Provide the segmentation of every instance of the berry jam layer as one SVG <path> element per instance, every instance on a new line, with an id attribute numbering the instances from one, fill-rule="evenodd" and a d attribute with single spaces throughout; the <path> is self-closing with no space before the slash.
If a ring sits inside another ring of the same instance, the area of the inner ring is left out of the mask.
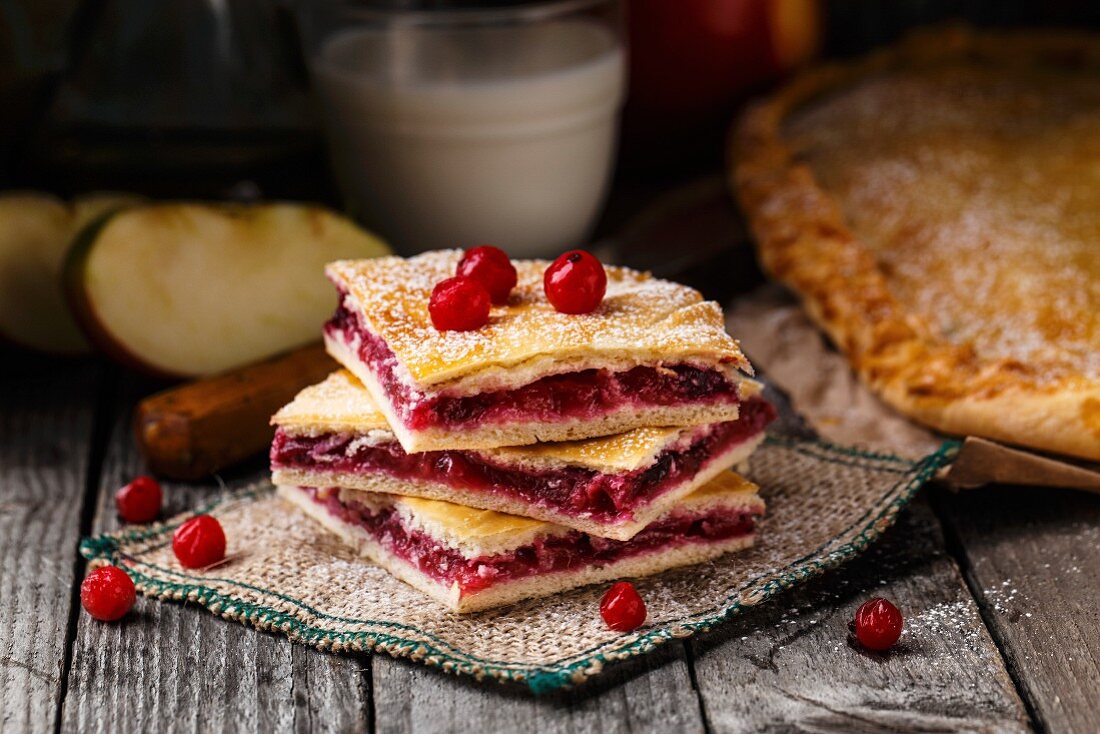
<path id="1" fill-rule="evenodd" d="M 529 544 L 503 553 L 470 558 L 420 530 L 408 527 L 394 506 L 371 508 L 353 501 L 341 501 L 339 491 L 301 488 L 338 520 L 365 530 L 377 544 L 445 587 L 457 583 L 463 595 L 483 590 L 496 584 L 532 576 L 612 564 L 628 558 L 650 553 L 667 551 L 688 545 L 715 543 L 749 535 L 754 532 L 757 514 L 746 510 L 717 506 L 694 512 L 687 510 L 670 512 L 626 542 L 595 537 L 576 531 L 539 537 Z"/>
<path id="2" fill-rule="evenodd" d="M 633 471 L 609 474 L 581 467 L 534 470 L 493 460 L 490 456 L 472 451 L 436 451 L 407 454 L 396 441 L 371 445 L 346 432 L 312 436 L 290 436 L 279 428 L 271 448 L 271 467 L 362 474 L 382 472 L 398 480 L 420 480 L 512 498 L 569 515 L 586 517 L 610 525 L 633 520 L 633 512 L 671 489 L 691 480 L 716 457 L 760 434 L 775 417 L 775 409 L 763 399 L 753 398 L 743 404 L 739 420 L 706 427 L 697 432 L 694 440 L 664 450 L 651 466 Z"/>
<path id="3" fill-rule="evenodd" d="M 465 396 L 424 394 L 396 377 L 397 358 L 383 340 L 364 326 L 357 315 L 345 307 L 341 296 L 341 305 L 324 330 L 349 345 L 358 344 L 357 356 L 375 376 L 404 425 L 413 431 L 434 428 L 458 429 L 483 425 L 538 421 L 561 422 L 572 419 L 591 420 L 626 407 L 735 404 L 739 401 L 737 384 L 724 371 L 684 364 L 655 367 L 639 366 L 624 372 L 594 369 L 548 376 L 516 389 Z"/>

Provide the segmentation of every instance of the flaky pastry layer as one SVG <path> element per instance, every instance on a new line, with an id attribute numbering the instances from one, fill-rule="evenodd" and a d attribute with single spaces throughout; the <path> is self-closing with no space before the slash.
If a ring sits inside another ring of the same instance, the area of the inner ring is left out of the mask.
<path id="1" fill-rule="evenodd" d="M 726 333 L 720 307 L 690 288 L 622 267 L 607 266 L 608 284 L 603 304 L 592 314 L 572 315 L 555 312 L 543 293 L 543 275 L 549 261 L 517 260 L 518 283 L 506 305 L 493 307 L 489 325 L 470 332 L 440 331 L 433 328 L 427 308 L 432 289 L 441 280 L 453 276 L 462 251 L 433 251 L 408 259 L 392 257 L 330 263 L 325 272 L 343 294 L 345 306 L 355 311 L 395 355 L 400 366 L 399 375 L 421 391 L 442 390 L 461 395 L 515 388 L 545 376 L 596 368 L 623 371 L 635 366 L 685 363 L 716 366 L 724 363 L 749 372 L 750 368 L 736 341 Z"/>

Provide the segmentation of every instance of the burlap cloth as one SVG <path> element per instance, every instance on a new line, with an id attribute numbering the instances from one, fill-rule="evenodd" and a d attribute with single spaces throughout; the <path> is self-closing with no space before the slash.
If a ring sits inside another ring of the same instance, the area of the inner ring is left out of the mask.
<path id="1" fill-rule="evenodd" d="M 887 527 L 915 492 L 950 457 L 956 446 L 948 443 L 922 459 L 914 460 L 831 445 L 809 436 L 788 409 L 778 427 L 751 459 L 748 475 L 761 486 L 769 507 L 754 549 L 709 563 L 644 579 L 636 583 L 650 610 L 646 625 L 630 634 L 607 630 L 597 610 L 604 587 L 590 587 L 504 609 L 464 616 L 452 614 L 380 569 L 353 556 L 346 548 L 280 501 L 266 480 L 194 511 L 212 513 L 222 522 L 228 538 L 230 562 L 204 572 L 186 571 L 176 562 L 170 547 L 171 532 L 185 517 L 84 540 L 81 552 L 95 564 L 109 562 L 125 567 L 145 596 L 198 603 L 225 618 L 284 633 L 292 639 L 327 650 L 382 650 L 454 672 L 524 682 L 538 692 L 578 683 L 599 673 L 607 663 L 645 653 L 668 639 L 690 636 L 858 554 Z"/>

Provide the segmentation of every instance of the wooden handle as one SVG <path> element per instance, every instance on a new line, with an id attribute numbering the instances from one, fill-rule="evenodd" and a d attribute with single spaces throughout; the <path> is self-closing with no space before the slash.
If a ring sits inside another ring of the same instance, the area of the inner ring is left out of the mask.
<path id="1" fill-rule="evenodd" d="M 197 479 L 265 450 L 274 436 L 269 418 L 306 386 L 318 382 L 337 367 L 318 343 L 224 374 L 192 382 L 148 397 L 137 406 L 134 415 L 134 430 L 138 446 L 152 472 L 168 478 L 188 480 Z"/>

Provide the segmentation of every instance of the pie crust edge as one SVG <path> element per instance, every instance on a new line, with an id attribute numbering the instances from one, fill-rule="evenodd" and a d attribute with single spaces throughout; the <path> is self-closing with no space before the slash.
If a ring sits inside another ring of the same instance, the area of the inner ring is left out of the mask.
<path id="1" fill-rule="evenodd" d="M 827 65 L 809 71 L 746 111 L 731 134 L 732 186 L 752 231 L 763 270 L 798 294 L 807 313 L 847 357 L 863 381 L 888 404 L 920 422 L 950 434 L 970 435 L 1100 461 L 1100 381 L 1082 373 L 1044 381 L 1039 366 L 1008 358 L 982 358 L 966 345 L 951 344 L 936 338 L 933 331 L 894 297 L 873 255 L 848 226 L 839 205 L 816 180 L 808 164 L 799 162 L 782 135 L 783 120 L 801 105 L 877 71 L 946 58 L 987 58 L 1013 64 L 1058 61 L 1100 63 L 1100 44 L 1092 34 L 1061 31 L 974 32 L 960 26 L 914 34 L 901 43 L 854 62 Z"/>

